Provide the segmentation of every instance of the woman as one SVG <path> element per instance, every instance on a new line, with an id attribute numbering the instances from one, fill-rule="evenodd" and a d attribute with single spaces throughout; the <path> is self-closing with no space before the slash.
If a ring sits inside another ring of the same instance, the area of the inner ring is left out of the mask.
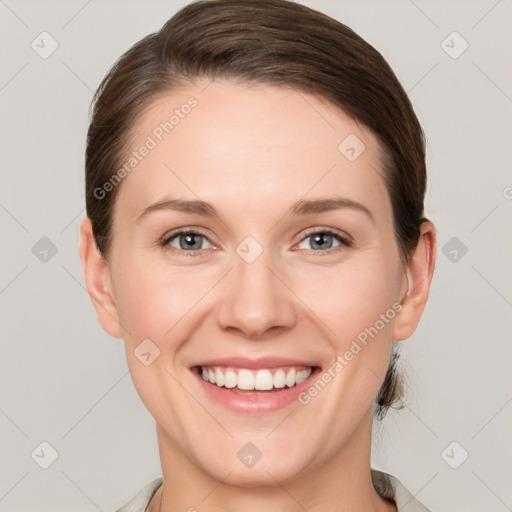
<path id="1" fill-rule="evenodd" d="M 370 468 L 372 424 L 401 399 L 402 386 L 396 367 L 396 343 L 413 335 L 425 307 L 435 263 L 436 243 L 434 226 L 422 215 L 426 181 L 424 135 L 406 94 L 381 54 L 344 25 L 305 6 L 283 0 L 216 0 L 189 4 L 169 20 L 158 33 L 146 37 L 124 54 L 104 79 L 97 92 L 87 140 L 86 163 L 87 218 L 82 222 L 80 250 L 87 286 L 102 327 L 112 336 L 124 339 L 127 360 L 134 385 L 156 423 L 163 478 L 151 482 L 119 511 L 231 510 L 386 511 L 427 511 L 395 477 Z"/>

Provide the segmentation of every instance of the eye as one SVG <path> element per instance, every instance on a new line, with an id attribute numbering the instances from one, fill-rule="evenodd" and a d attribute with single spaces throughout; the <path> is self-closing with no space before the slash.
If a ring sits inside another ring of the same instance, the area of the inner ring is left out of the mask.
<path id="1" fill-rule="evenodd" d="M 180 250 L 188 252 L 196 252 L 202 249 L 215 248 L 204 234 L 198 231 L 188 230 L 181 230 L 173 233 L 169 236 L 165 237 L 161 244 L 165 247 L 169 247 L 175 250 Z M 210 247 L 206 247 L 202 240 L 206 240 Z"/>
<path id="2" fill-rule="evenodd" d="M 343 236 L 340 232 L 326 228 L 319 228 L 308 233 L 296 247 L 300 249 L 312 250 L 314 252 L 326 252 L 330 253 L 344 248 L 352 246 L 352 242 L 347 236 Z M 195 253 L 199 252 L 204 249 L 215 249 L 216 247 L 211 243 L 206 235 L 199 231 L 187 229 L 183 229 L 174 232 L 164 237 L 161 244 L 165 248 L 173 251 L 190 253 L 186 256 L 191 256 Z M 310 248 L 301 246 L 310 238 Z M 207 246 L 205 246 L 204 241 L 205 239 Z"/>
<path id="3" fill-rule="evenodd" d="M 298 248 L 309 249 L 318 252 L 330 252 L 342 249 L 344 247 L 348 247 L 352 246 L 352 242 L 349 238 L 342 235 L 338 232 L 332 229 L 320 228 L 306 235 L 298 246 Z M 310 247 L 301 247 L 309 238 L 310 240 Z M 337 245 L 332 246 L 337 243 Z"/>

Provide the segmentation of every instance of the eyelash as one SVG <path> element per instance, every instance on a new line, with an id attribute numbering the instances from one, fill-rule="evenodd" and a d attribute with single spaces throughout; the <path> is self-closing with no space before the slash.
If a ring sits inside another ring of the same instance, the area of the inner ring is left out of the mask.
<path id="1" fill-rule="evenodd" d="M 312 249 L 308 250 L 316 255 L 327 254 L 331 254 L 344 248 L 353 246 L 353 241 L 339 232 L 330 228 L 315 228 L 315 229 L 304 234 L 299 243 L 299 244 L 309 237 L 319 233 L 332 235 L 335 239 L 339 241 L 341 245 L 324 251 Z M 203 251 L 187 251 L 175 248 L 168 245 L 170 241 L 180 235 L 191 234 L 203 236 L 205 238 L 213 245 L 205 233 L 197 229 L 191 230 L 187 229 L 183 229 L 171 233 L 170 235 L 165 235 L 160 243 L 163 248 L 172 252 L 183 253 L 182 255 L 186 257 L 199 257 L 203 255 L 195 253 L 200 253 Z"/>

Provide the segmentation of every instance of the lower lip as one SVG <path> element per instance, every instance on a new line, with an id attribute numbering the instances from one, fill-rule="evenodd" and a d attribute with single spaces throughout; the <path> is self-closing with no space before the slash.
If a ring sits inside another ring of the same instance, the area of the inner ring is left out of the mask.
<path id="1" fill-rule="evenodd" d="M 290 388 L 285 387 L 278 391 L 271 391 L 238 393 L 227 388 L 223 387 L 219 387 L 206 381 L 193 369 L 191 371 L 199 381 L 200 386 L 209 397 L 226 407 L 237 412 L 248 413 L 263 413 L 272 412 L 286 407 L 298 400 L 298 395 L 309 387 L 312 383 L 314 378 L 322 370 L 316 366 L 309 377 L 303 382 Z"/>

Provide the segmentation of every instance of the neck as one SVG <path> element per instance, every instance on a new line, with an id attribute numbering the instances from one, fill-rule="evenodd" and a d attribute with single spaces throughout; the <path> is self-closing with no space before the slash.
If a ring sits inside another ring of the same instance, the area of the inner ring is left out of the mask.
<path id="1" fill-rule="evenodd" d="M 343 511 L 360 512 L 396 512 L 396 506 L 382 499 L 375 490 L 372 483 L 370 465 L 371 433 L 371 416 L 353 435 L 340 451 L 323 463 L 286 482 L 278 481 L 272 477 L 272 471 L 267 471 L 268 476 L 267 481 L 253 486 L 240 486 L 230 481 L 230 471 L 227 467 L 225 474 L 218 480 L 205 472 L 186 456 L 157 424 L 157 431 L 164 484 L 158 490 L 147 509 L 148 512 L 171 512 L 177 510 L 196 512 L 222 512 L 240 510 L 247 512 L 258 512 L 262 510 L 279 510 L 285 512 L 339 512 Z"/>

